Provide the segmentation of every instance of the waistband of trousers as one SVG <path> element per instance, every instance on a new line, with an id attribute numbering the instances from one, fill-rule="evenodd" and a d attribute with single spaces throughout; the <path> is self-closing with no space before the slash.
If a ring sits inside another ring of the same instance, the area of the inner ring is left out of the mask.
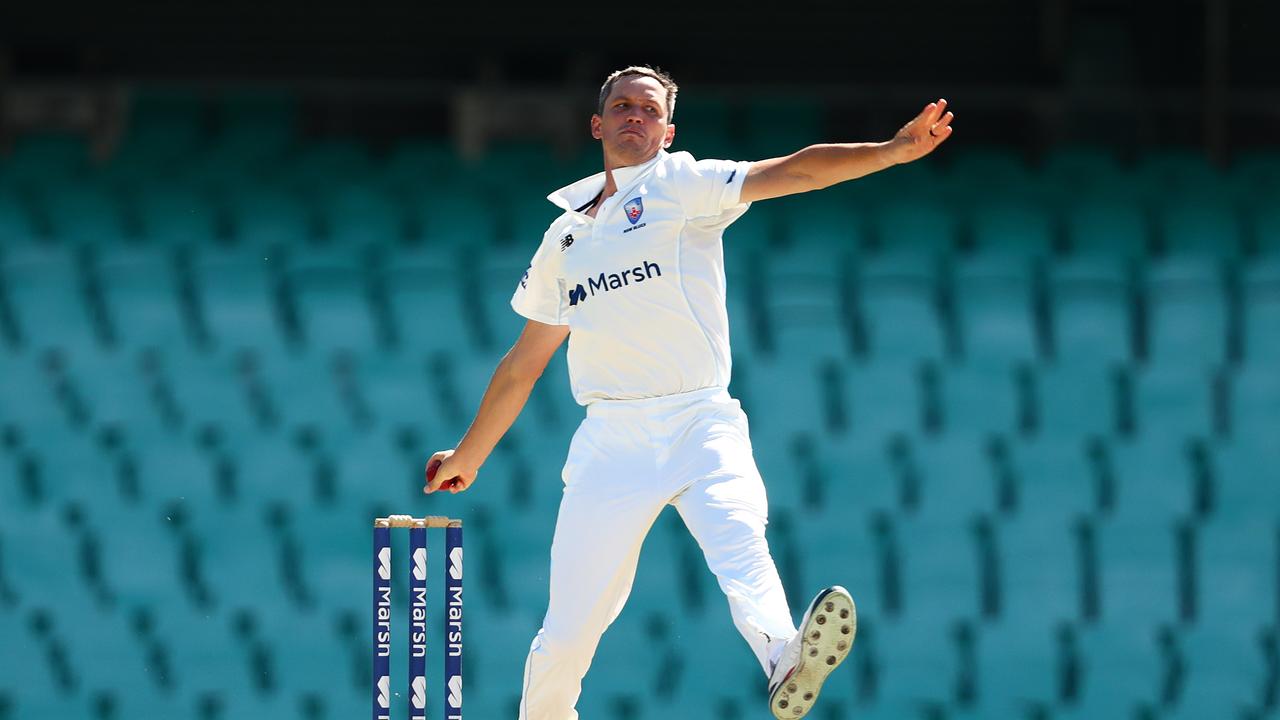
<path id="1" fill-rule="evenodd" d="M 586 411 L 587 417 L 622 416 L 641 414 L 658 409 L 670 409 L 688 405 L 707 400 L 729 400 L 731 397 L 726 387 L 709 387 L 688 392 L 638 399 L 597 399 L 587 405 Z"/>

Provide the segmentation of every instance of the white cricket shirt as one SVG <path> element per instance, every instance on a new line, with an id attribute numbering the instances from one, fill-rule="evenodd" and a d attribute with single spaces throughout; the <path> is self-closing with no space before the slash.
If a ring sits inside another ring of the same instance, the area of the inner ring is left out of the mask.
<path id="1" fill-rule="evenodd" d="M 573 397 L 581 406 L 598 399 L 640 399 L 729 385 L 731 365 L 721 238 L 724 229 L 746 211 L 750 204 L 738 202 L 750 161 L 696 160 L 687 152 L 660 152 L 647 163 L 613 170 L 618 191 L 605 201 L 594 219 L 584 213 L 605 186 L 604 171 L 549 194 L 548 199 L 566 212 L 551 224 L 510 302 L 518 314 L 543 323 L 570 326 L 567 359 Z"/>

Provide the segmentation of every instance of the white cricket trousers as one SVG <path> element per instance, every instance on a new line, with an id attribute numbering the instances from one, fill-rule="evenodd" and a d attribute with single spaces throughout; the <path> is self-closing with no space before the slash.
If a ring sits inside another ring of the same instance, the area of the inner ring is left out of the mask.
<path id="1" fill-rule="evenodd" d="M 643 540 L 665 505 L 674 505 L 698 544 L 728 601 L 733 621 L 768 674 L 772 657 L 797 633 L 766 538 L 767 504 L 765 489 L 753 457 L 746 415 L 724 387 L 708 389 L 641 400 L 593 401 L 571 442 L 563 472 L 565 486 L 551 548 L 549 603 L 542 627 L 532 642 L 525 669 L 519 720 L 578 720 L 575 704 L 602 634 L 621 611 L 631 590 Z"/>

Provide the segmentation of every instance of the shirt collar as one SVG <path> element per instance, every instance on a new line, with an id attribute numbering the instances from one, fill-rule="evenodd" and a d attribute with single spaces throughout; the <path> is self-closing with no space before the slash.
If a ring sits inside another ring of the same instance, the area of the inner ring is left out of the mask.
<path id="1" fill-rule="evenodd" d="M 579 208 L 590 203 L 604 188 L 606 180 L 605 172 L 602 171 L 559 189 L 547 196 L 548 201 L 567 211 L 575 211 Z M 659 149 L 656 156 L 643 164 L 614 168 L 613 173 L 617 189 L 622 191 L 660 162 L 664 161 L 668 155 L 665 149 Z"/>

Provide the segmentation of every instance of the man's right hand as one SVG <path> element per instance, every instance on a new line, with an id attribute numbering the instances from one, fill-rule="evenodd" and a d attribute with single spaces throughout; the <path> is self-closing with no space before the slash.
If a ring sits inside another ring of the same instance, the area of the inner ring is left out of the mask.
<path id="1" fill-rule="evenodd" d="M 478 472 L 478 468 L 472 467 L 467 463 L 465 457 L 456 455 L 456 450 L 447 450 L 434 453 L 426 467 L 426 483 L 424 487 L 424 493 L 429 494 L 439 490 L 444 489 L 454 494 L 467 490 L 476 479 Z"/>

